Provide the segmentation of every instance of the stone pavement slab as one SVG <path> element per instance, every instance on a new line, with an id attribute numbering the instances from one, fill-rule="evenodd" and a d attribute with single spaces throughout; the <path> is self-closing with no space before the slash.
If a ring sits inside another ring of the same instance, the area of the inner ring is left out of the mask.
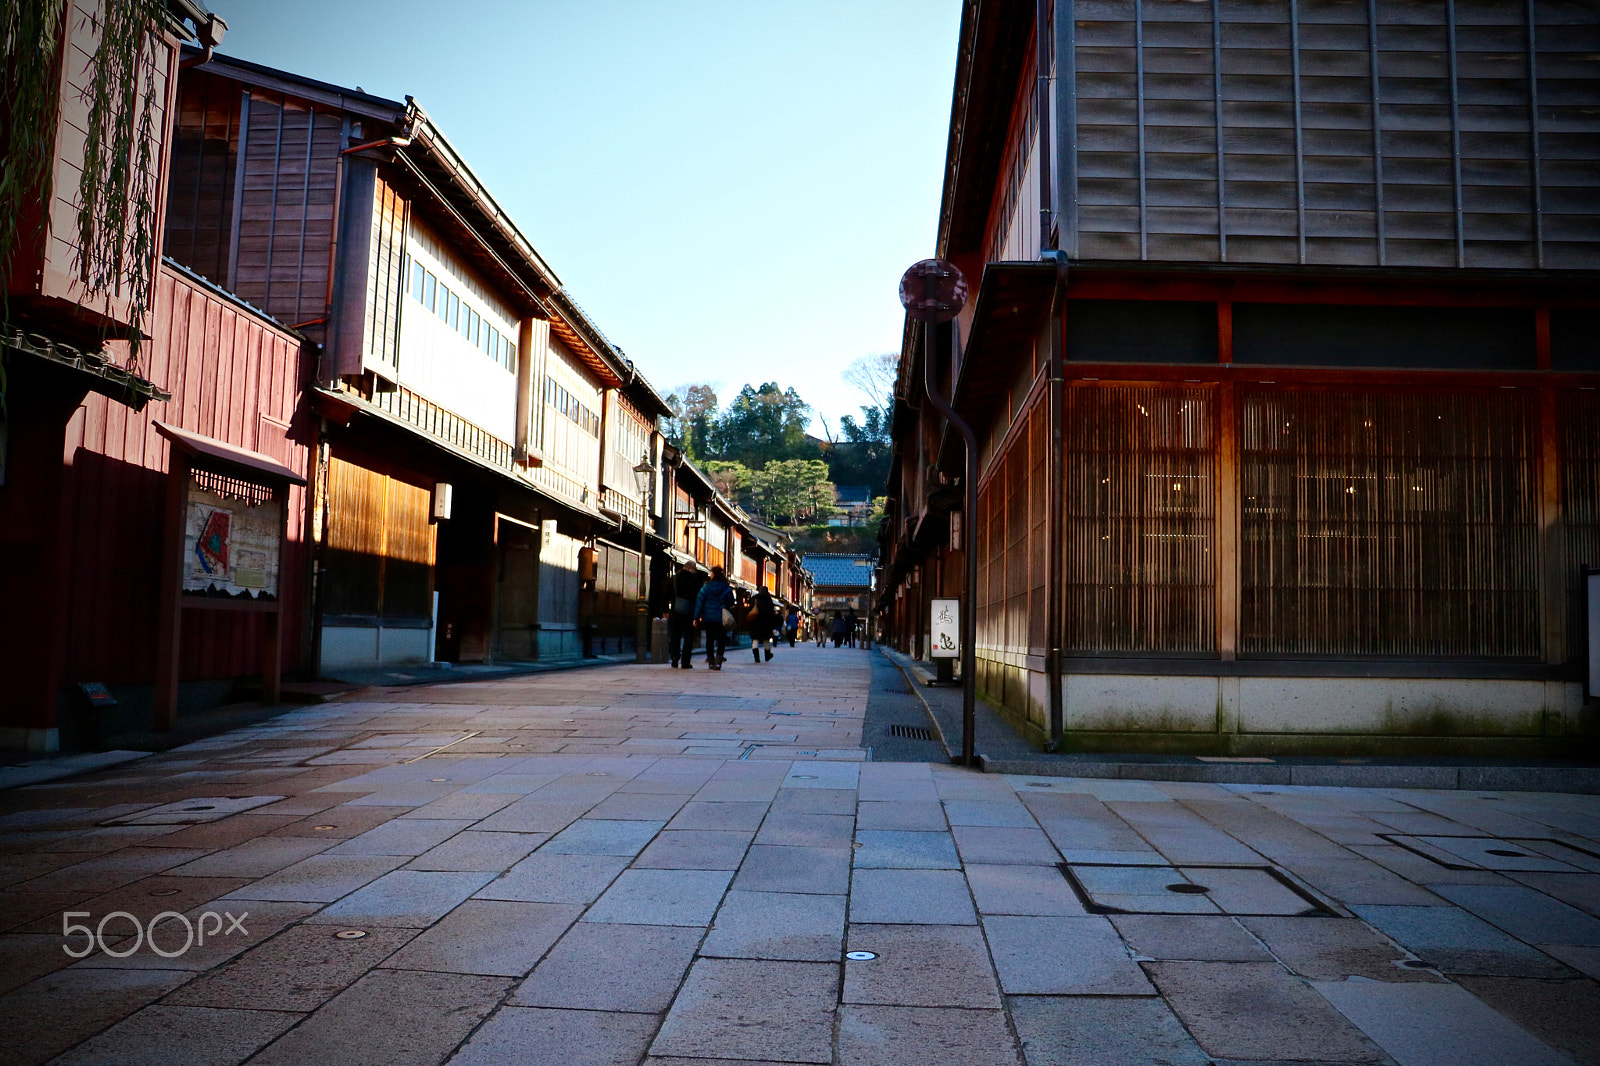
<path id="1" fill-rule="evenodd" d="M 1337 981 L 1356 976 L 1378 981 L 1395 982 L 1441 980 L 1425 970 L 1401 966 L 1408 956 L 1362 922 L 1353 919 L 1308 917 L 1292 918 L 1248 917 L 1239 919 L 1240 924 L 1261 942 L 1293 972 L 1308 979 Z"/>
<path id="2" fill-rule="evenodd" d="M 1003 1011 L 857 1005 L 845 1005 L 840 1008 L 838 1066 L 903 1066 L 910 1063 L 935 1063 L 965 1066 L 1021 1066 Z"/>
<path id="3" fill-rule="evenodd" d="M 1313 987 L 1385 1051 L 1406 1066 L 1571 1066 L 1571 1060 L 1550 1048 L 1464 989 L 1450 984 L 1390 984 L 1356 977 L 1340 982 L 1313 982 Z"/>
<path id="4" fill-rule="evenodd" d="M 1273 955 L 1234 918 L 1224 916 L 1184 915 L 1111 915 L 1110 920 L 1130 949 L 1138 955 L 1155 960 L 1222 961 L 1270 961 Z"/>
<path id="5" fill-rule="evenodd" d="M 1004 992 L 1008 995 L 1154 995 L 1155 991 L 1110 923 L 1100 916 L 1068 917 L 1036 917 L 998 916 L 984 918 L 984 928 Z"/>
<path id="6" fill-rule="evenodd" d="M 316 1009 L 399 949 L 416 935 L 415 930 L 374 928 L 358 939 L 339 939 L 334 935 L 338 927 L 301 925 L 286 930 L 241 955 L 230 964 L 197 978 L 164 1000 L 169 1004 L 221 1008 L 308 1012 Z"/>
<path id="7" fill-rule="evenodd" d="M 843 895 L 849 891 L 851 851 L 846 848 L 803 847 L 751 845 L 734 881 L 734 888 L 747 891 L 804 892 L 834 895 Z"/>
<path id="8" fill-rule="evenodd" d="M 591 819 L 584 818 L 574 822 L 543 845 L 542 850 L 550 854 L 574 854 L 635 856 L 664 828 L 665 821 Z"/>
<path id="9" fill-rule="evenodd" d="M 513 900 L 527 902 L 589 904 L 596 900 L 629 864 L 627 857 L 554 854 L 538 851 L 524 859 L 477 891 L 473 897 L 481 899 Z"/>
<path id="10" fill-rule="evenodd" d="M 1030 997 L 1014 998 L 1007 1001 L 1028 1066 L 1209 1066 L 1213 1061 L 1195 1042 L 1165 1003 L 1158 998 L 1086 997 Z"/>
<path id="11" fill-rule="evenodd" d="M 716 830 L 663 830 L 643 851 L 634 864 L 635 868 L 646 869 L 737 870 L 754 834 L 746 831 Z"/>
<path id="12" fill-rule="evenodd" d="M 842 1002 L 931 1007 L 999 1008 L 1002 1001 L 982 932 L 975 926 L 891 925 L 851 925 L 848 933 L 848 951 L 868 951 L 878 956 L 870 960 L 846 960 Z"/>
<path id="13" fill-rule="evenodd" d="M 961 866 L 953 839 L 948 832 L 920 832 L 893 830 L 861 830 L 856 833 L 856 848 L 853 861 L 856 869 L 932 869 L 959 870 Z"/>
<path id="14" fill-rule="evenodd" d="M 493 1010 L 511 982 L 506 978 L 393 970 L 374 970 L 253 1058 L 250 1066 L 302 1066 L 313 1062 L 323 1066 L 436 1066 Z"/>
<path id="15" fill-rule="evenodd" d="M 701 940 L 701 930 L 692 927 L 623 925 L 584 922 L 576 925 L 522 983 L 509 1001 L 515 1005 L 611 1012 L 660 1013 L 668 1009 Z"/>
<path id="16" fill-rule="evenodd" d="M 651 1054 L 742 1059 L 771 1057 L 783 1062 L 833 1063 L 833 1019 L 839 984 L 838 964 L 720 959 L 697 960 L 651 1047 Z"/>
<path id="17" fill-rule="evenodd" d="M 1056 868 L 1036 865 L 976 865 L 969 862 L 965 868 L 965 873 L 979 912 L 986 915 L 1082 916 L 1087 913 L 1071 886 Z"/>
<path id="18" fill-rule="evenodd" d="M 1446 973 L 1531 977 L 1568 977 L 1571 972 L 1553 959 L 1474 916 L 1451 907 L 1373 906 L 1352 908 L 1360 918 L 1418 956 Z"/>
<path id="19" fill-rule="evenodd" d="M 1159 991 L 1203 1049 L 1216 1058 L 1248 1060 L 1294 1060 L 1316 1056 L 1319 1060 L 1354 1063 L 1382 1062 L 1386 1056 L 1321 996 L 1273 963 L 1157 962 L 1146 964 Z"/>
<path id="20" fill-rule="evenodd" d="M 779 960 L 832 962 L 839 958 L 845 927 L 847 898 L 842 895 L 733 891 L 728 892 L 700 951 L 703 956 Z"/>
<path id="21" fill-rule="evenodd" d="M 733 873 L 728 871 L 632 869 L 621 874 L 613 885 L 591 907 L 583 920 L 590 922 L 608 922 L 638 925 L 667 925 L 708 926 Z"/>
<path id="22" fill-rule="evenodd" d="M 36 979 L 0 999 L 0 1018 L 6 1019 L 5 1039 L 0 1045 L 0 1063 L 41 1063 L 152 1003 L 194 977 L 193 973 L 174 970 L 127 970 L 70 968 Z"/>
<path id="23" fill-rule="evenodd" d="M 468 899 L 384 962 L 384 966 L 392 968 L 519 977 L 524 976 L 582 914 L 582 906 Z"/>
<path id="24" fill-rule="evenodd" d="M 1584 979 L 1557 981 L 1511 978 L 1461 976 L 1457 983 L 1500 1014 L 1523 1028 L 1549 1046 L 1584 1064 L 1600 1064 L 1600 984 Z"/>
<path id="25" fill-rule="evenodd" d="M 223 901 L 236 899 L 328 903 L 350 894 L 401 865 L 407 859 L 396 856 L 337 856 L 315 855 L 287 867 L 223 897 Z"/>
<path id="26" fill-rule="evenodd" d="M 890 869 L 859 869 L 854 872 L 851 883 L 850 921 L 854 923 L 873 924 L 977 924 L 965 878 L 959 870 Z"/>
<path id="27" fill-rule="evenodd" d="M 499 873 L 508 869 L 549 838 L 546 834 L 526 833 L 463 831 L 431 848 L 406 865 L 405 869 L 433 871 L 487 871 Z"/>
<path id="28" fill-rule="evenodd" d="M 506 1006 L 495 1013 L 449 1061 L 450 1066 L 502 1066 L 513 1063 L 549 1063 L 564 1066 L 634 1066 L 644 1053 L 656 1028 L 656 1019 L 648 1015 Z"/>
<path id="29" fill-rule="evenodd" d="M 211 1008 L 151 1005 L 80 1045 L 54 1061 L 62 1066 L 213 1066 L 217 1063 L 240 1063 L 300 1020 L 301 1015 L 263 1010 L 220 1010 Z"/>
<path id="30" fill-rule="evenodd" d="M 308 922 L 350 925 L 377 925 L 421 928 L 436 922 L 492 879 L 494 874 L 483 872 L 432 872 L 401 870 L 387 874 L 336 902 L 310 918 Z"/>

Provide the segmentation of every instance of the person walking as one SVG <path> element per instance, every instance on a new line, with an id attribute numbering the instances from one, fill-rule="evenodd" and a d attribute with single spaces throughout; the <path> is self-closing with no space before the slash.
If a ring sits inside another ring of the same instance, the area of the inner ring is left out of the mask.
<path id="1" fill-rule="evenodd" d="M 768 590 L 763 587 L 756 592 L 746 623 L 751 639 L 751 647 L 754 660 L 758 663 L 762 662 L 762 652 L 764 649 L 766 662 L 773 658 L 773 643 L 779 620 L 777 607 Z"/>
<path id="2" fill-rule="evenodd" d="M 710 579 L 700 589 L 695 601 L 693 619 L 695 627 L 705 634 L 707 666 L 713 670 L 719 670 L 725 658 L 727 631 L 725 620 L 735 602 L 734 593 L 726 580 L 724 568 L 712 567 Z"/>
<path id="3" fill-rule="evenodd" d="M 845 617 L 847 638 L 849 647 L 853 648 L 857 647 L 857 633 L 859 626 L 859 620 L 854 608 L 847 610 Z"/>
<path id="4" fill-rule="evenodd" d="M 691 562 L 679 570 L 674 580 L 674 596 L 668 618 L 668 633 L 670 665 L 675 668 L 692 669 L 691 658 L 697 635 L 693 624 L 696 597 L 706 581 L 706 574 Z"/>
<path id="5" fill-rule="evenodd" d="M 812 614 L 810 623 L 817 647 L 824 647 L 829 633 L 829 628 L 825 623 L 823 617 L 817 613 Z"/>
<path id="6" fill-rule="evenodd" d="M 790 648 L 795 647 L 799 632 L 800 622 L 800 616 L 797 610 L 791 609 L 787 615 L 785 622 L 786 635 Z"/>
<path id="7" fill-rule="evenodd" d="M 842 612 L 835 610 L 830 629 L 830 634 L 832 638 L 834 648 L 836 649 L 842 646 L 848 634 L 848 625 Z"/>

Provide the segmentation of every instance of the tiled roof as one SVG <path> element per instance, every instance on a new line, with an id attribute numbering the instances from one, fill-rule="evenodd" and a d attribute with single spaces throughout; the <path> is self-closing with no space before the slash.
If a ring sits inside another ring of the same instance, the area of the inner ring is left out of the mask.
<path id="1" fill-rule="evenodd" d="M 817 586 L 852 586 L 870 588 L 873 581 L 873 561 L 870 556 L 837 554 L 809 554 L 802 557 L 802 566 L 811 573 Z"/>

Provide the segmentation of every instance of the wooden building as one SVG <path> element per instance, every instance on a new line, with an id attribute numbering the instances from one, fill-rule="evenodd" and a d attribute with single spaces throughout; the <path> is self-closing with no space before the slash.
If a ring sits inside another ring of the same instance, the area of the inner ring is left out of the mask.
<path id="1" fill-rule="evenodd" d="M 301 331 L 318 346 L 308 373 L 318 426 L 308 531 L 317 556 L 306 659 L 324 673 L 417 662 L 549 659 L 632 644 L 641 575 L 640 532 L 651 538 L 662 501 L 639 489 L 634 467 L 660 464 L 660 397 L 563 289 L 559 279 L 421 108 L 216 55 L 180 80 L 167 238 L 169 251 L 187 266 Z"/>
<path id="2" fill-rule="evenodd" d="M 120 286 L 99 289 L 85 275 L 74 208 L 84 161 L 85 87 L 96 75 L 99 6 L 89 0 L 65 4 L 54 151 L 40 217 L 23 219 L 6 273 L 5 393 L 0 412 L 0 669 L 8 681 L 0 692 L 0 745 L 43 750 L 94 743 L 102 736 L 151 725 L 161 628 L 158 609 L 164 565 L 172 548 L 166 521 L 171 444 L 163 429 L 303 474 L 311 435 L 296 414 L 302 397 L 300 336 L 152 250 L 139 288 L 131 262 L 115 269 Z M 263 612 L 183 612 L 176 704 L 183 711 L 229 700 L 239 680 L 258 673 L 257 647 Z M 195 38 L 214 45 L 226 24 L 199 4 L 173 2 L 146 39 L 152 89 L 147 210 L 159 246 L 181 42 Z M 247 580 L 282 615 L 291 646 L 297 641 L 303 600 L 299 580 Z M 276 564 L 279 577 L 304 571 L 303 492 L 293 488 L 286 498 L 289 538 Z M 210 477 L 207 486 L 234 500 L 237 488 Z M 104 686 L 99 708 L 86 698 L 82 685 Z M 298 652 L 289 649 L 279 667 L 298 664 Z"/>
<path id="3" fill-rule="evenodd" d="M 906 324 L 879 603 L 898 646 L 925 655 L 928 599 L 960 593 L 963 546 L 975 542 L 978 687 L 1035 742 L 1064 749 L 1242 754 L 1567 753 L 1595 735 L 1581 688 L 1580 566 L 1600 562 L 1600 105 L 1592 58 L 1600 33 L 1592 5 L 1471 0 L 1211 0 L 987 0 L 965 4 L 936 254 L 964 271 L 973 295 L 952 326 Z M 962 443 L 920 399 L 928 357 L 933 381 L 978 435 L 981 471 L 976 514 L 961 514 Z"/>

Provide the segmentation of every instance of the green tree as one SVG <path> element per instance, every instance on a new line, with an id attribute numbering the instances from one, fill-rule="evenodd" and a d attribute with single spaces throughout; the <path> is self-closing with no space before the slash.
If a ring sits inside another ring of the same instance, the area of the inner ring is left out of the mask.
<path id="1" fill-rule="evenodd" d="M 863 405 L 860 409 L 863 417 L 859 422 L 848 414 L 841 419 L 841 439 L 827 454 L 833 481 L 837 484 L 870 486 L 876 491 L 887 483 L 893 447 L 888 416 L 883 408 Z"/>
<path id="2" fill-rule="evenodd" d="M 811 410 L 794 389 L 781 389 L 776 383 L 768 382 L 757 388 L 747 384 L 711 428 L 709 452 L 722 459 L 742 462 L 754 470 L 773 460 L 815 458 L 818 454 L 815 444 L 805 436 Z"/>
<path id="3" fill-rule="evenodd" d="M 718 492 L 730 500 L 741 503 L 749 496 L 752 483 L 752 471 L 742 463 L 723 460 L 707 460 L 704 465 L 704 470 Z"/>
<path id="4" fill-rule="evenodd" d="M 713 387 L 707 383 L 682 385 L 664 398 L 672 413 L 670 417 L 662 420 L 662 434 L 692 461 L 702 461 L 708 454 L 709 437 L 718 407 L 718 398 Z"/>
<path id="5" fill-rule="evenodd" d="M 773 460 L 752 476 L 752 495 L 761 511 L 769 520 L 782 524 L 793 525 L 826 517 L 832 513 L 836 490 L 828 478 L 828 464 L 818 459 Z"/>

